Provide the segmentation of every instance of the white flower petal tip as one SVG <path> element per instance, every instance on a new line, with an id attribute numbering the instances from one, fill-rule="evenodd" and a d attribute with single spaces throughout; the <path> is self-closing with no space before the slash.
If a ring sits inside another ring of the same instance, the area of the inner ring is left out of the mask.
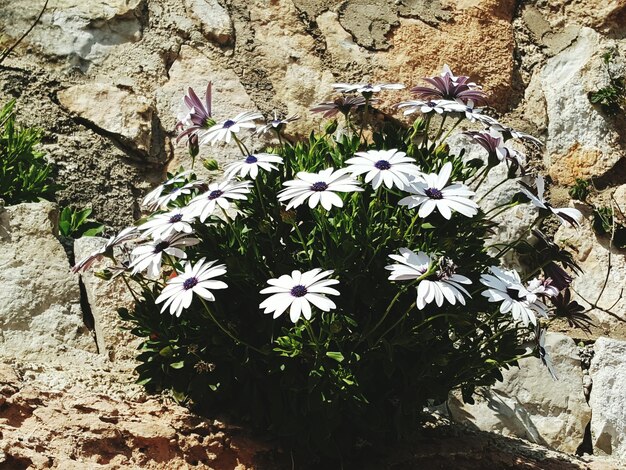
<path id="1" fill-rule="evenodd" d="M 303 273 L 294 270 L 290 275 L 283 275 L 276 279 L 267 280 L 270 286 L 261 290 L 260 294 L 274 294 L 267 298 L 258 307 L 263 310 L 265 314 L 273 313 L 273 318 L 279 318 L 288 308 L 291 322 L 295 323 L 302 317 L 309 321 L 312 316 L 311 304 L 320 310 L 326 312 L 336 308 L 336 304 L 329 299 L 325 295 L 341 295 L 338 291 L 328 286 L 339 284 L 338 280 L 328 278 L 333 272 L 332 270 L 324 271 L 320 267 Z"/>

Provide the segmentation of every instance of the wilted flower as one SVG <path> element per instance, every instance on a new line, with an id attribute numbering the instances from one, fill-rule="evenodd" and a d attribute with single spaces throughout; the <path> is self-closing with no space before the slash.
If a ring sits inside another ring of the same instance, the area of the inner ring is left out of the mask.
<path id="1" fill-rule="evenodd" d="M 559 380 L 551 358 L 547 351 L 545 347 L 545 336 L 548 328 L 544 328 L 538 325 L 535 330 L 535 338 L 540 359 L 545 366 L 548 370 L 551 376 L 555 380 Z"/>
<path id="2" fill-rule="evenodd" d="M 230 208 L 230 200 L 246 200 L 250 190 L 251 183 L 247 181 L 236 182 L 228 180 L 220 183 L 213 183 L 209 185 L 208 191 L 195 197 L 187 206 L 188 213 L 194 216 L 198 216 L 201 222 L 204 222 L 215 210 L 218 205 L 223 210 Z"/>
<path id="3" fill-rule="evenodd" d="M 179 116 L 179 120 L 175 126 L 179 129 L 184 129 L 177 137 L 177 142 L 184 136 L 191 138 L 192 134 L 197 134 L 212 127 L 215 123 L 211 116 L 211 90 L 212 84 L 210 81 L 207 86 L 204 103 L 200 100 L 192 88 L 188 88 L 188 94 L 183 99 L 184 104 L 187 108 L 185 113 Z"/>
<path id="4" fill-rule="evenodd" d="M 331 86 L 336 90 L 345 93 L 356 92 L 360 93 L 364 95 L 370 95 L 373 93 L 377 93 L 383 90 L 397 90 L 405 88 L 403 84 L 396 83 L 390 84 L 354 84 L 338 83 Z"/>
<path id="5" fill-rule="evenodd" d="M 227 180 L 231 179 L 235 176 L 245 177 L 249 174 L 252 179 L 256 179 L 259 169 L 260 168 L 266 171 L 277 170 L 278 168 L 272 163 L 282 164 L 283 160 L 280 156 L 272 154 L 262 153 L 248 155 L 245 159 L 229 164 L 225 169 L 224 176 Z"/>
<path id="6" fill-rule="evenodd" d="M 155 215 L 149 220 L 137 228 L 143 232 L 142 236 L 146 239 L 149 235 L 154 239 L 163 239 L 173 234 L 182 232 L 188 234 L 192 233 L 193 230 L 190 224 L 193 222 L 194 217 L 182 209 L 177 208 L 169 212 Z"/>
<path id="7" fill-rule="evenodd" d="M 452 210 L 456 211 L 468 217 L 472 217 L 477 214 L 478 210 L 477 204 L 468 198 L 475 194 L 466 186 L 459 183 L 446 186 L 452 171 L 452 164 L 448 161 L 442 168 L 439 173 L 423 174 L 421 178 L 413 181 L 405 190 L 413 194 L 400 200 L 397 204 L 406 205 L 410 210 L 419 206 L 419 217 L 423 218 L 429 216 L 436 208 L 445 219 L 450 219 Z"/>
<path id="8" fill-rule="evenodd" d="M 264 313 L 273 313 L 273 318 L 278 318 L 286 309 L 290 307 L 290 319 L 295 324 L 302 315 L 307 320 L 312 319 L 311 304 L 323 311 L 327 312 L 336 307 L 335 303 L 328 299 L 325 295 L 341 295 L 338 291 L 328 286 L 339 284 L 338 280 L 325 278 L 332 274 L 332 270 L 324 271 L 317 268 L 304 273 L 295 270 L 289 275 L 283 275 L 276 279 L 271 279 L 267 281 L 270 286 L 261 290 L 260 294 L 273 294 L 262 302 L 258 307 L 264 309 Z"/>
<path id="9" fill-rule="evenodd" d="M 533 136 L 513 129 L 502 124 L 495 120 L 493 120 L 494 122 L 489 125 L 489 131 L 493 133 L 497 133 L 502 135 L 504 142 L 512 138 L 513 138 L 531 143 L 538 147 L 543 146 L 543 143 L 538 139 Z"/>
<path id="10" fill-rule="evenodd" d="M 311 111 L 317 113 L 323 113 L 323 117 L 328 118 L 332 117 L 341 112 L 342 114 L 347 115 L 351 112 L 356 111 L 361 106 L 365 106 L 366 100 L 361 96 L 341 96 L 330 102 L 323 102 L 311 108 Z M 372 103 L 371 99 L 369 103 Z"/>
<path id="11" fill-rule="evenodd" d="M 133 259 L 129 267 L 133 268 L 132 273 L 134 275 L 147 269 L 148 276 L 154 278 L 158 276 L 161 270 L 162 258 L 164 253 L 175 258 L 186 259 L 187 257 L 185 253 L 181 248 L 195 245 L 199 243 L 198 239 L 188 237 L 187 233 L 176 233 L 163 239 L 157 239 L 150 243 L 136 247 L 131 254 Z"/>
<path id="12" fill-rule="evenodd" d="M 72 272 L 75 273 L 82 271 L 91 267 L 94 262 L 105 256 L 111 257 L 113 248 L 121 244 L 134 239 L 138 237 L 138 228 L 133 226 L 134 227 L 128 227 L 124 229 L 118 234 L 109 238 L 105 244 L 100 249 L 93 252 L 89 255 L 81 260 L 72 267 Z"/>
<path id="13" fill-rule="evenodd" d="M 500 309 L 501 314 L 511 312 L 514 321 L 521 321 L 526 327 L 530 323 L 537 325 L 536 314 L 544 317 L 548 317 L 546 305 L 539 301 L 537 295 L 531 292 L 523 285 L 517 272 L 513 270 L 505 270 L 498 267 L 490 267 L 491 274 L 482 274 L 480 282 L 489 288 L 481 294 L 491 302 L 501 302 Z"/>
<path id="14" fill-rule="evenodd" d="M 324 209 L 329 210 L 334 206 L 343 207 L 343 202 L 336 192 L 346 192 L 363 191 L 356 180 L 344 170 L 339 170 L 335 171 L 332 167 L 316 173 L 299 172 L 296 176 L 297 179 L 288 181 L 283 184 L 286 188 L 280 191 L 278 197 L 279 201 L 288 201 L 286 209 L 297 207 L 302 204 L 308 199 L 308 204 L 310 208 L 315 208 L 320 202 Z"/>
<path id="15" fill-rule="evenodd" d="M 540 279 L 536 278 L 528 282 L 527 286 L 527 290 L 537 296 L 545 298 L 546 297 L 554 297 L 558 295 L 559 291 L 552 283 L 552 280 L 549 278 Z"/>
<path id="16" fill-rule="evenodd" d="M 578 210 L 574 208 L 553 208 L 544 198 L 544 180 L 542 176 L 537 176 L 536 181 L 537 195 L 534 194 L 531 187 L 525 183 L 520 181 L 519 183 L 522 187 L 522 192 L 530 199 L 532 204 L 539 209 L 548 210 L 558 217 L 562 223 L 568 223 L 574 227 L 579 225 L 582 220 L 582 213 Z"/>
<path id="17" fill-rule="evenodd" d="M 253 120 L 264 118 L 260 113 L 247 111 L 239 114 L 233 118 L 214 125 L 204 133 L 200 145 L 208 142 L 213 145 L 220 141 L 230 142 L 232 136 L 239 132 L 241 129 L 246 128 L 251 129 L 257 127 Z"/>
<path id="18" fill-rule="evenodd" d="M 255 133 L 260 135 L 272 131 L 279 132 L 289 123 L 297 120 L 300 118 L 297 114 L 282 119 L 278 118 L 276 111 L 274 111 L 274 119 L 267 121 L 267 123 L 256 130 Z"/>
<path id="19" fill-rule="evenodd" d="M 405 152 L 398 151 L 397 149 L 391 149 L 389 150 L 371 150 L 363 152 L 357 152 L 354 157 L 345 161 L 348 164 L 347 171 L 354 175 L 366 174 L 364 178 L 365 183 L 372 182 L 373 189 L 376 189 L 383 184 L 388 188 L 395 186 L 402 190 L 409 185 L 409 179 L 419 177 L 421 173 L 418 167 L 414 164 L 415 160 L 413 158 L 407 157 Z"/>
<path id="20" fill-rule="evenodd" d="M 183 309 L 187 309 L 191 304 L 194 293 L 207 300 L 214 301 L 216 297 L 208 290 L 223 289 L 229 287 L 223 282 L 212 279 L 226 273 L 226 268 L 224 264 L 213 266 L 217 261 L 212 261 L 205 263 L 205 258 L 201 258 L 193 267 L 190 262 L 185 264 L 185 271 L 177 276 L 169 280 L 167 284 L 155 302 L 157 304 L 164 302 L 161 312 L 165 311 L 169 307 L 171 314 L 179 317 Z"/>
<path id="21" fill-rule="evenodd" d="M 393 254 L 388 257 L 400 263 L 387 266 L 384 268 L 393 272 L 389 275 L 389 280 L 411 280 L 420 278 L 427 274 L 418 284 L 416 289 L 417 293 L 416 307 L 421 310 L 434 301 L 440 308 L 443 304 L 444 299 L 454 306 L 458 300 L 460 304 L 465 305 L 464 295 L 471 297 L 467 290 L 460 284 L 471 284 L 471 280 L 464 276 L 456 274 L 454 264 L 445 259 L 439 264 L 438 269 L 432 269 L 434 257 L 419 250 L 417 254 L 407 248 L 400 248 L 400 255 Z"/>
<path id="22" fill-rule="evenodd" d="M 501 136 L 495 135 L 489 132 L 483 131 L 467 131 L 463 133 L 468 136 L 473 140 L 484 148 L 488 153 L 488 164 L 491 168 L 501 162 L 505 162 L 510 171 L 514 173 L 520 167 L 522 174 L 524 174 L 524 168 L 525 160 L 523 155 L 519 152 L 506 146 L 503 141 Z"/>

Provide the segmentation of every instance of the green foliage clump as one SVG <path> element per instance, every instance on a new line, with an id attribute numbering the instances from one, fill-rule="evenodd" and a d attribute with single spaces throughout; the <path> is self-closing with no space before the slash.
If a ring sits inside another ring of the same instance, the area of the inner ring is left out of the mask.
<path id="1" fill-rule="evenodd" d="M 104 231 L 104 225 L 88 218 L 92 212 L 92 208 L 76 209 L 69 207 L 64 207 L 61 211 L 59 217 L 59 231 L 61 236 L 68 238 L 70 237 L 75 239 L 84 236 L 96 236 L 100 234 Z"/>
<path id="2" fill-rule="evenodd" d="M 43 152 L 36 150 L 42 135 L 40 130 L 20 127 L 16 124 L 13 109 L 15 104 L 14 100 L 4 106 L 0 111 L 0 197 L 9 205 L 25 202 L 35 202 L 41 199 L 49 199 L 53 198 L 56 187 L 50 180 L 52 168 L 47 161 Z"/>

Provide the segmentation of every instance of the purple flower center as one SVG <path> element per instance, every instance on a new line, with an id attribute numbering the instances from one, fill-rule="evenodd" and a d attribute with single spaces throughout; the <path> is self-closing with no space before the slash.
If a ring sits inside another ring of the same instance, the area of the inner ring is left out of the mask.
<path id="1" fill-rule="evenodd" d="M 259 160 L 253 155 L 248 155 L 245 160 L 245 163 L 250 164 L 256 163 Z"/>
<path id="2" fill-rule="evenodd" d="M 193 277 L 186 279 L 183 284 L 183 288 L 186 290 L 187 290 L 191 289 L 199 283 L 198 279 L 194 277 Z"/>
<path id="3" fill-rule="evenodd" d="M 425 105 L 431 108 L 435 108 L 437 105 L 437 103 L 433 101 L 428 101 Z"/>
<path id="4" fill-rule="evenodd" d="M 324 182 L 317 182 L 312 185 L 311 185 L 310 189 L 313 191 L 320 192 L 324 191 L 328 189 L 328 184 Z"/>
<path id="5" fill-rule="evenodd" d="M 437 188 L 429 188 L 424 191 L 429 198 L 438 200 L 443 199 L 443 195 L 441 191 Z"/>
<path id="6" fill-rule="evenodd" d="M 153 253 L 159 253 L 163 251 L 169 247 L 170 246 L 170 242 L 166 241 L 162 241 L 157 244 L 156 244 L 154 248 Z"/>
<path id="7" fill-rule="evenodd" d="M 223 128 L 226 129 L 230 128 L 231 127 L 235 124 L 235 121 L 231 120 L 228 120 L 223 123 Z"/>
<path id="8" fill-rule="evenodd" d="M 222 196 L 224 193 L 223 191 L 219 190 L 214 190 L 209 193 L 208 198 L 209 200 L 213 200 L 218 198 Z"/>
<path id="9" fill-rule="evenodd" d="M 301 285 L 297 285 L 292 288 L 290 292 L 293 297 L 297 297 L 297 298 L 305 296 L 308 292 L 305 286 Z"/>
<path id="10" fill-rule="evenodd" d="M 506 290 L 507 293 L 513 300 L 520 301 L 526 300 L 525 296 L 521 295 L 521 294 L 520 290 L 511 287 L 507 287 Z"/>
<path id="11" fill-rule="evenodd" d="M 183 217 L 183 215 L 181 214 L 176 214 L 171 217 L 170 216 L 169 222 L 172 223 L 176 223 L 181 221 Z"/>
<path id="12" fill-rule="evenodd" d="M 379 160 L 374 164 L 375 168 L 379 169 L 380 170 L 388 170 L 391 168 L 391 164 L 388 161 L 384 160 Z"/>

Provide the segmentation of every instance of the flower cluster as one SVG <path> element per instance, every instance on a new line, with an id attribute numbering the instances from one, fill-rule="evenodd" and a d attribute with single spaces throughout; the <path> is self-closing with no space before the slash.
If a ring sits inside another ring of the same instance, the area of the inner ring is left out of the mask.
<path id="1" fill-rule="evenodd" d="M 185 113 L 179 117 L 179 140 L 186 138 L 193 159 L 205 144 L 232 143 L 241 151 L 241 158 L 227 165 L 220 180 L 202 181 L 191 171 L 181 171 L 147 194 L 142 205 L 149 213 L 136 228 L 128 229 L 75 266 L 76 271 L 90 267 L 98 258 L 113 257 L 113 247 L 131 240 L 135 243 L 128 260 L 117 267 L 141 299 L 134 311 L 122 314 L 145 339 L 139 380 L 156 390 L 170 387 L 201 403 L 214 392 L 220 399 L 252 407 L 244 412 L 289 433 L 293 428 L 281 419 L 279 402 L 293 399 L 304 419 L 326 423 L 345 413 L 368 413 L 383 429 L 392 429 L 398 411 L 389 396 L 414 396 L 406 390 L 428 390 L 407 405 L 417 410 L 428 400 L 439 400 L 457 386 L 469 397 L 476 385 L 496 380 L 500 368 L 518 359 L 516 346 L 535 335 L 537 355 L 556 377 L 545 343 L 545 326 L 559 313 L 578 325 L 587 323 L 568 291 L 576 265 L 539 230 L 510 243 L 488 245 L 495 217 L 525 200 L 518 196 L 495 212 L 483 210 L 475 196 L 489 171 L 500 164 L 508 166 L 507 180 L 524 176 L 525 156 L 514 145 L 541 144 L 536 138 L 502 125 L 479 106 L 486 103 L 486 93 L 466 76 L 455 76 L 447 66 L 440 75 L 424 79 L 428 85 L 410 88 L 416 99 L 395 105 L 407 115 L 420 113 L 411 126 L 378 124 L 371 116 L 378 102 L 373 95 L 403 89 L 403 84 L 334 84 L 334 89 L 342 94 L 311 109 L 333 120 L 324 134 L 293 142 L 282 134 L 299 116 L 280 117 L 275 113 L 263 124 L 261 114 L 250 110 L 218 121 L 213 118 L 210 83 L 203 102 L 190 88 L 184 99 Z M 550 216 L 576 226 L 583 217 L 575 208 L 555 208 L 545 199 L 545 181 L 538 175 L 535 190 L 520 178 L 520 191 L 538 212 L 537 225 Z M 480 128 L 463 133 L 487 152 L 482 167 L 468 164 L 444 143 L 461 120 Z M 515 271 L 501 262 L 511 249 L 532 261 L 525 271 Z M 264 143 L 255 137 L 268 134 L 278 145 Z M 331 434 L 355 433 L 336 424 Z M 375 436 L 374 427 L 363 426 L 358 432 Z M 447 116 L 457 118 L 446 127 Z M 342 132 L 334 134 L 341 121 Z"/>

